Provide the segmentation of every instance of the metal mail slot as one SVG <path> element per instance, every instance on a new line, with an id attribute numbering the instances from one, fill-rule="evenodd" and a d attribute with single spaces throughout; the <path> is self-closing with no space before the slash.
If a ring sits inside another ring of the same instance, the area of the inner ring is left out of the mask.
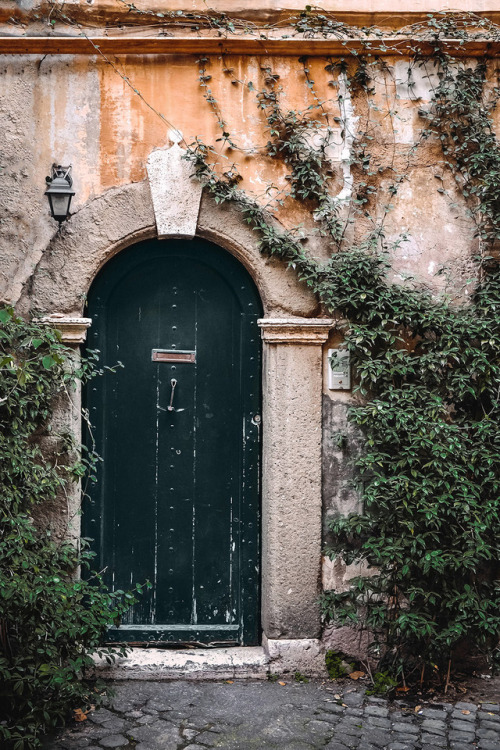
<path id="1" fill-rule="evenodd" d="M 180 350 L 174 350 L 152 349 L 152 361 L 159 362 L 177 362 L 196 363 L 196 351 Z"/>

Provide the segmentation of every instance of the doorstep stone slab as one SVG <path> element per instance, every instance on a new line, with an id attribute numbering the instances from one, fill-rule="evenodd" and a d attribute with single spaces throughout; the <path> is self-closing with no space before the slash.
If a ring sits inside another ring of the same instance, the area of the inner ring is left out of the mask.
<path id="1" fill-rule="evenodd" d="M 234 648 L 200 649 L 181 649 L 131 648 L 126 657 L 117 657 L 113 665 L 108 664 L 104 658 L 94 657 L 96 675 L 103 679 L 118 680 L 128 679 L 141 680 L 176 679 L 198 679 L 202 680 L 247 678 L 266 679 L 268 672 L 268 656 L 263 647 L 239 647 Z"/>
<path id="2" fill-rule="evenodd" d="M 299 672 L 307 676 L 322 677 L 327 677 L 324 651 L 320 640 L 315 638 L 291 639 L 270 639 L 263 635 L 263 646 L 270 662 L 270 671 L 278 674 Z"/>

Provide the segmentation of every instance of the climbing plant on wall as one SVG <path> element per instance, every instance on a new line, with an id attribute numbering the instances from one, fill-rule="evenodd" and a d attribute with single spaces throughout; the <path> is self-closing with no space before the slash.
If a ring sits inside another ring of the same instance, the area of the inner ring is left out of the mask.
<path id="1" fill-rule="evenodd" d="M 69 435 L 55 434 L 49 428 L 55 399 L 65 398 L 77 381 L 92 375 L 95 356 L 80 364 L 74 361 L 71 350 L 61 343 L 59 333 L 46 326 L 22 320 L 12 309 L 3 307 L 0 311 L 0 698 L 0 745 L 18 750 L 39 746 L 39 735 L 60 724 L 78 708 L 81 713 L 100 701 L 102 689 L 81 679 L 85 670 L 93 665 L 92 655 L 97 653 L 112 659 L 117 652 L 101 645 L 102 637 L 111 622 L 117 621 L 134 601 L 134 593 L 107 592 L 97 572 L 83 580 L 76 576 L 77 567 L 89 568 L 92 557 L 87 549 L 60 537 L 52 529 L 36 523 L 37 516 L 47 505 L 64 496 L 70 484 L 78 480 L 93 465 L 92 456 L 81 456 Z"/>
<path id="2" fill-rule="evenodd" d="M 309 104 L 300 109 L 287 105 L 287 84 L 270 62 L 260 65 L 259 80 L 240 80 L 224 55 L 196 60 L 201 94 L 214 114 L 220 134 L 213 144 L 200 132 L 186 150 L 194 171 L 217 203 L 233 203 L 257 235 L 261 252 L 283 260 L 317 296 L 325 312 L 335 317 L 353 364 L 356 398 L 349 417 L 364 435 L 364 451 L 356 460 L 359 475 L 360 511 L 332 521 L 328 543 L 329 554 L 376 567 L 377 575 L 355 579 L 348 592 L 327 592 L 321 601 L 325 619 L 363 624 L 374 634 L 374 648 L 381 666 L 407 682 L 435 679 L 447 684 L 456 659 L 465 646 L 494 658 L 500 634 L 499 544 L 500 436 L 500 276 L 497 245 L 499 238 L 500 152 L 492 121 L 498 93 L 496 66 L 486 59 L 471 60 L 455 51 L 470 41 L 499 41 L 499 29 L 487 19 L 469 14 L 437 14 L 394 34 L 407 55 L 406 91 L 417 117 L 418 140 L 407 144 L 394 135 L 403 126 L 394 71 L 382 57 L 387 31 L 347 27 L 330 14 L 307 6 L 304 12 L 268 29 L 217 13 L 158 13 L 126 4 L 132 16 L 148 14 L 162 28 L 181 24 L 195 32 L 203 28 L 217 29 L 221 35 L 271 33 L 282 27 L 291 35 L 341 39 L 346 55 L 325 59 L 319 81 L 308 57 L 299 58 L 297 70 L 309 95 Z M 388 235 L 387 222 L 399 193 L 422 153 L 433 171 L 436 187 L 456 221 L 465 221 L 470 235 L 471 273 L 438 291 L 415 280 L 394 280 L 390 262 L 407 237 Z M 214 76 L 218 70 L 240 98 L 252 96 L 266 133 L 266 143 L 244 146 L 232 132 Z M 259 159 L 269 180 L 260 194 L 251 193 L 245 180 L 243 159 Z M 416 78 L 426 79 L 430 97 L 419 99 Z M 105 58 L 140 97 L 145 98 L 119 66 Z M 287 225 L 289 215 L 299 216 L 299 227 Z M 72 23 L 71 17 L 55 10 L 61 22 Z M 340 159 L 332 160 L 332 150 L 341 147 Z"/>

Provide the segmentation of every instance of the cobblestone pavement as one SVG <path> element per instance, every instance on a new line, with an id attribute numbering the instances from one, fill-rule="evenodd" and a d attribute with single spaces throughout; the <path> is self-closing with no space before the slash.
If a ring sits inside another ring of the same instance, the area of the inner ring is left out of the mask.
<path id="1" fill-rule="evenodd" d="M 45 750 L 124 748 L 142 750 L 203 750 L 208 747 L 241 750 L 267 748 L 345 750 L 439 750 L 500 750 L 500 705 L 487 703 L 424 704 L 420 710 L 401 701 L 391 703 L 384 699 L 365 696 L 363 688 L 312 681 L 306 684 L 288 681 L 283 686 L 280 682 L 236 681 L 232 682 L 124 682 L 115 684 L 116 694 L 107 707 L 90 714 L 87 721 L 71 726 L 55 739 L 46 741 Z"/>

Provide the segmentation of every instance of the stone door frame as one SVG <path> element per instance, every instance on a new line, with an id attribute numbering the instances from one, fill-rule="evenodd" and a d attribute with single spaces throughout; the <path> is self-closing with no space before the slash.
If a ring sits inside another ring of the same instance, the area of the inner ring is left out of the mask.
<path id="1" fill-rule="evenodd" d="M 208 196 L 200 196 L 201 201 L 196 219 L 196 235 L 209 239 L 238 258 L 250 273 L 261 296 L 265 316 L 259 321 L 263 344 L 262 542 L 262 623 L 263 644 L 271 656 L 280 658 L 282 668 L 299 668 L 319 652 L 320 618 L 318 604 L 320 589 L 322 522 L 321 455 L 323 348 L 334 325 L 334 320 L 315 316 L 317 301 L 283 265 L 260 254 L 254 232 L 244 225 L 237 210 L 229 206 L 219 207 Z M 83 316 L 85 295 L 94 277 L 105 262 L 122 249 L 142 239 L 158 237 L 148 184 L 143 182 L 112 190 L 83 207 L 49 245 L 34 274 L 30 302 L 33 307 L 47 311 L 44 320 L 60 330 L 64 341 L 77 349 L 84 341 L 91 320 Z M 80 393 L 76 392 L 67 418 L 78 436 L 77 418 L 81 407 Z M 80 493 L 78 487 L 70 500 L 74 510 L 80 506 Z M 164 238 L 181 236 L 174 229 Z M 78 535 L 76 524 L 70 533 Z M 63 274 L 56 273 L 63 266 Z"/>

